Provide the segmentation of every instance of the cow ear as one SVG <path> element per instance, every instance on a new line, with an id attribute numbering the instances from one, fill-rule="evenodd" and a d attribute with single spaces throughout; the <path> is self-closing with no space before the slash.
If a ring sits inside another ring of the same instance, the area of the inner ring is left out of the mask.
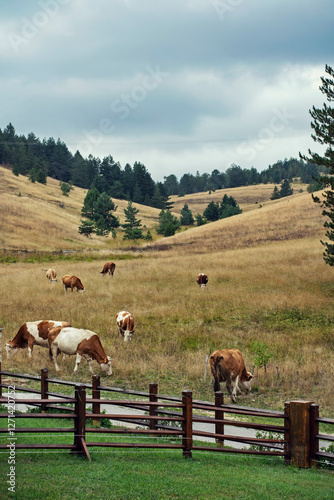
<path id="1" fill-rule="evenodd" d="M 248 378 L 247 376 L 247 381 L 249 381 L 253 379 L 254 378 L 254 374 L 253 376 L 250 372 L 247 372 Z"/>

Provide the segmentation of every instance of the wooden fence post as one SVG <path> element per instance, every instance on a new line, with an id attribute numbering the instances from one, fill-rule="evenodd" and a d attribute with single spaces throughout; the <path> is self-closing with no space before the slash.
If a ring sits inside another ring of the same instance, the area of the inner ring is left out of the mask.
<path id="1" fill-rule="evenodd" d="M 319 433 L 319 422 L 315 419 L 319 417 L 319 404 L 311 404 L 310 411 L 310 433 L 309 437 L 310 441 L 310 466 L 313 467 L 317 466 L 316 459 L 316 454 L 319 450 L 319 441 L 316 437 Z"/>
<path id="2" fill-rule="evenodd" d="M 100 375 L 93 375 L 92 378 L 92 398 L 95 399 L 100 399 L 100 388 L 99 390 L 100 382 Z M 100 403 L 93 403 L 92 406 L 92 413 L 95 414 L 100 414 L 101 410 L 101 407 Z M 91 419 L 93 423 L 93 427 L 100 427 L 100 419 L 96 418 Z"/>
<path id="3" fill-rule="evenodd" d="M 290 401 L 290 432 L 291 454 L 291 464 L 302 468 L 306 468 L 310 467 L 310 409 L 312 402 L 308 401 Z"/>
<path id="4" fill-rule="evenodd" d="M 186 458 L 192 458 L 192 451 L 191 453 L 192 446 L 192 391 L 187 390 L 182 392 L 182 404 L 184 405 L 183 410 L 183 414 L 184 420 L 182 424 L 184 434 L 182 438 L 183 450 L 183 456 Z"/>
<path id="5" fill-rule="evenodd" d="M 89 461 L 92 461 L 86 445 L 85 438 L 86 414 L 86 386 L 83 384 L 79 384 L 75 386 L 75 432 L 74 439 L 75 451 L 84 454 Z"/>
<path id="6" fill-rule="evenodd" d="M 41 368 L 41 399 L 48 399 L 48 370 L 47 368 L 43 368 L 42 370 Z M 41 406 L 41 410 L 42 414 L 47 412 L 47 403 L 42 403 Z"/>
<path id="7" fill-rule="evenodd" d="M 157 402 L 158 398 L 157 399 L 158 389 L 158 384 L 156 383 L 150 383 L 149 386 L 149 401 L 152 402 Z M 150 420 L 149 423 L 149 429 L 154 431 L 157 427 L 157 421 L 155 420 Z M 149 410 L 149 415 L 151 416 L 155 416 L 156 414 L 156 407 L 150 405 Z"/>
<path id="8" fill-rule="evenodd" d="M 285 465 L 289 465 L 291 461 L 291 446 L 290 425 L 290 403 L 286 402 L 284 406 L 284 441 L 285 441 L 284 446 L 284 452 L 286 453 L 285 458 Z"/>
<path id="9" fill-rule="evenodd" d="M 224 397 L 223 392 L 219 391 L 218 391 L 216 392 L 215 393 L 215 406 L 217 407 L 221 407 L 224 403 Z M 224 424 L 222 423 L 216 423 L 215 426 L 215 433 L 218 434 L 224 434 Z M 224 419 L 224 412 L 220 410 L 215 410 L 215 419 L 222 420 Z M 224 445 L 224 439 L 217 438 L 216 441 L 219 445 L 223 447 Z"/>
<path id="10" fill-rule="evenodd" d="M 0 398 L 2 398 L 2 380 L 1 369 L 2 371 L 1 364 L 1 358 L 0 359 Z M 1 352 L 0 355 L 1 356 Z"/>

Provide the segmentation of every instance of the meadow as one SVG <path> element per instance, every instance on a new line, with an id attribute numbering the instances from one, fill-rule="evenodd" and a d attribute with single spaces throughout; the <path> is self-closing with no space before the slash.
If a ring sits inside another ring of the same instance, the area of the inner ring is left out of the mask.
<path id="1" fill-rule="evenodd" d="M 143 243 L 136 249 L 131 249 L 120 239 L 83 239 L 85 247 L 80 244 L 81 235 L 72 235 L 74 252 L 63 260 L 49 253 L 47 265 L 33 253 L 19 254 L 15 263 L 0 263 L 2 296 L 0 307 L 0 321 L 3 328 L 3 343 L 13 338 L 22 323 L 39 319 L 68 320 L 74 327 L 91 329 L 99 334 L 106 351 L 112 358 L 113 374 L 110 378 L 100 375 L 108 385 L 147 390 L 149 382 L 158 382 L 160 393 L 179 395 L 183 389 L 191 389 L 196 399 L 214 400 L 210 374 L 203 380 L 207 355 L 220 348 L 237 347 L 243 353 L 247 369 L 256 373 L 252 394 L 238 397 L 238 404 L 282 410 L 285 400 L 306 399 L 320 403 L 321 416 L 334 416 L 332 386 L 334 359 L 333 312 L 332 303 L 334 288 L 331 268 L 323 262 L 320 239 L 324 237 L 323 220 L 320 207 L 313 203 L 309 193 L 297 191 L 290 199 L 270 201 L 260 196 L 268 197 L 268 189 L 260 187 L 254 208 L 236 216 L 203 226 L 185 230 L 169 238 L 158 239 L 156 235 L 149 245 Z M 46 350 L 35 346 L 32 361 L 28 360 L 26 349 L 9 361 L 3 354 L 3 368 L 37 375 L 42 367 L 47 366 L 52 376 L 57 374 Z M 131 343 L 125 343 L 118 335 L 115 317 L 119 310 L 129 310 L 135 317 L 135 332 Z M 89 381 L 90 375 L 84 359 L 77 375 L 73 374 L 74 358 L 60 361 L 62 379 Z M 83 293 L 64 293 L 60 278 L 65 274 L 74 274 L 80 277 L 87 290 Z M 106 260 L 113 260 L 117 265 L 113 278 L 99 274 Z M 50 285 L 42 270 L 51 266 L 56 269 L 60 281 Z M 21 242 L 21 248 L 36 248 L 35 231 L 25 232 L 26 241 Z M 208 285 L 204 290 L 197 287 L 196 278 L 200 271 L 210 276 Z M 258 350 L 270 355 L 265 367 L 258 366 Z M 64 203 L 74 203 L 76 189 Z M 12 242 L 22 229 L 13 227 Z M 11 248 L 4 231 L 5 248 Z M 52 242 L 38 250 L 47 252 Z M 146 207 L 152 217 L 158 211 Z M 27 179 L 11 177 L 15 180 L 28 183 Z M 99 366 L 94 363 L 95 374 L 100 372 Z M 52 181 L 41 190 L 51 189 Z M 143 222 L 149 227 L 150 221 L 143 217 Z M 68 231 L 67 220 L 64 216 L 64 226 Z M 23 200 L 15 194 L 19 204 Z M 55 250 L 62 248 L 59 242 Z"/>

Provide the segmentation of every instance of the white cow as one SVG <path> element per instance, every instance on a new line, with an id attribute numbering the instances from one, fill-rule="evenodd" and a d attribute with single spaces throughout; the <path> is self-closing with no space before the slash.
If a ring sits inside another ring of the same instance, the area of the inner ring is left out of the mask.
<path id="1" fill-rule="evenodd" d="M 62 328 L 50 328 L 48 338 L 56 370 L 59 371 L 60 369 L 57 363 L 57 356 L 59 352 L 69 355 L 76 355 L 76 360 L 74 372 L 77 372 L 81 358 L 84 357 L 87 361 L 90 372 L 93 373 L 90 361 L 95 360 L 99 363 L 102 370 L 108 375 L 112 375 L 112 370 L 110 356 L 107 356 L 102 346 L 99 336 L 95 333 L 89 330 L 81 329 L 70 327 L 61 329 Z"/>

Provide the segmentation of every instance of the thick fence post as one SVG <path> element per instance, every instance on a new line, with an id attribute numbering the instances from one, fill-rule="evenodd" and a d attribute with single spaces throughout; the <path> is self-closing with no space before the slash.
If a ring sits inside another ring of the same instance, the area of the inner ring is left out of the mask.
<path id="1" fill-rule="evenodd" d="M 157 399 L 158 388 L 158 384 L 156 383 L 150 383 L 149 386 L 149 401 L 152 402 L 157 402 L 158 398 Z M 150 418 L 149 425 L 149 429 L 154 431 L 157 427 L 157 421 L 155 420 L 151 420 Z M 156 407 L 150 405 L 149 410 L 149 415 L 151 416 L 155 416 L 156 414 Z"/>
<path id="2" fill-rule="evenodd" d="M 184 405 L 183 410 L 183 416 L 185 420 L 183 422 L 183 430 L 184 434 L 182 438 L 183 450 L 183 456 L 186 458 L 191 458 L 192 454 L 191 449 L 192 451 L 192 391 L 187 390 L 182 392 L 182 404 Z"/>
<path id="3" fill-rule="evenodd" d="M 99 390 L 100 382 L 100 376 L 98 375 L 93 375 L 92 378 L 92 398 L 95 399 L 100 399 L 100 388 Z M 95 414 L 100 414 L 101 410 L 101 406 L 100 403 L 93 403 L 92 406 L 92 413 Z M 99 427 L 100 425 L 100 419 L 96 418 L 92 418 L 93 426 L 95 427 Z"/>
<path id="4" fill-rule="evenodd" d="M 43 368 L 42 370 L 41 368 L 41 399 L 48 399 L 48 370 L 47 368 Z M 41 406 L 41 410 L 42 414 L 47 412 L 47 407 L 48 407 L 47 403 L 42 403 Z"/>
<path id="5" fill-rule="evenodd" d="M 319 441 L 317 437 L 316 437 L 319 433 L 319 422 L 315 419 L 319 417 L 319 404 L 311 404 L 310 411 L 310 429 L 309 433 L 310 447 L 310 466 L 315 468 L 316 464 L 316 454 L 319 450 Z"/>
<path id="6" fill-rule="evenodd" d="M 290 425 L 290 403 L 286 402 L 284 406 L 284 441 L 285 441 L 284 446 L 285 458 L 284 458 L 286 466 L 287 465 L 289 465 L 291 461 L 291 446 Z"/>
<path id="7" fill-rule="evenodd" d="M 308 401 L 290 401 L 290 431 L 291 453 L 291 464 L 302 468 L 306 468 L 310 467 L 310 410 L 312 402 Z"/>
<path id="8" fill-rule="evenodd" d="M 74 439 L 75 451 L 84 454 L 89 461 L 92 461 L 88 451 L 85 440 L 86 413 L 86 386 L 83 384 L 79 384 L 75 386 L 75 434 Z"/>
<path id="9" fill-rule="evenodd" d="M 224 397 L 223 392 L 219 391 L 215 392 L 215 407 L 221 407 L 224 403 Z M 224 424 L 222 423 L 215 423 L 215 433 L 218 434 L 224 434 Z M 220 410 L 215 410 L 215 419 L 219 420 L 223 420 L 224 418 L 224 412 Z M 220 446 L 224 446 L 224 439 L 218 438 L 217 437 L 216 441 Z"/>

